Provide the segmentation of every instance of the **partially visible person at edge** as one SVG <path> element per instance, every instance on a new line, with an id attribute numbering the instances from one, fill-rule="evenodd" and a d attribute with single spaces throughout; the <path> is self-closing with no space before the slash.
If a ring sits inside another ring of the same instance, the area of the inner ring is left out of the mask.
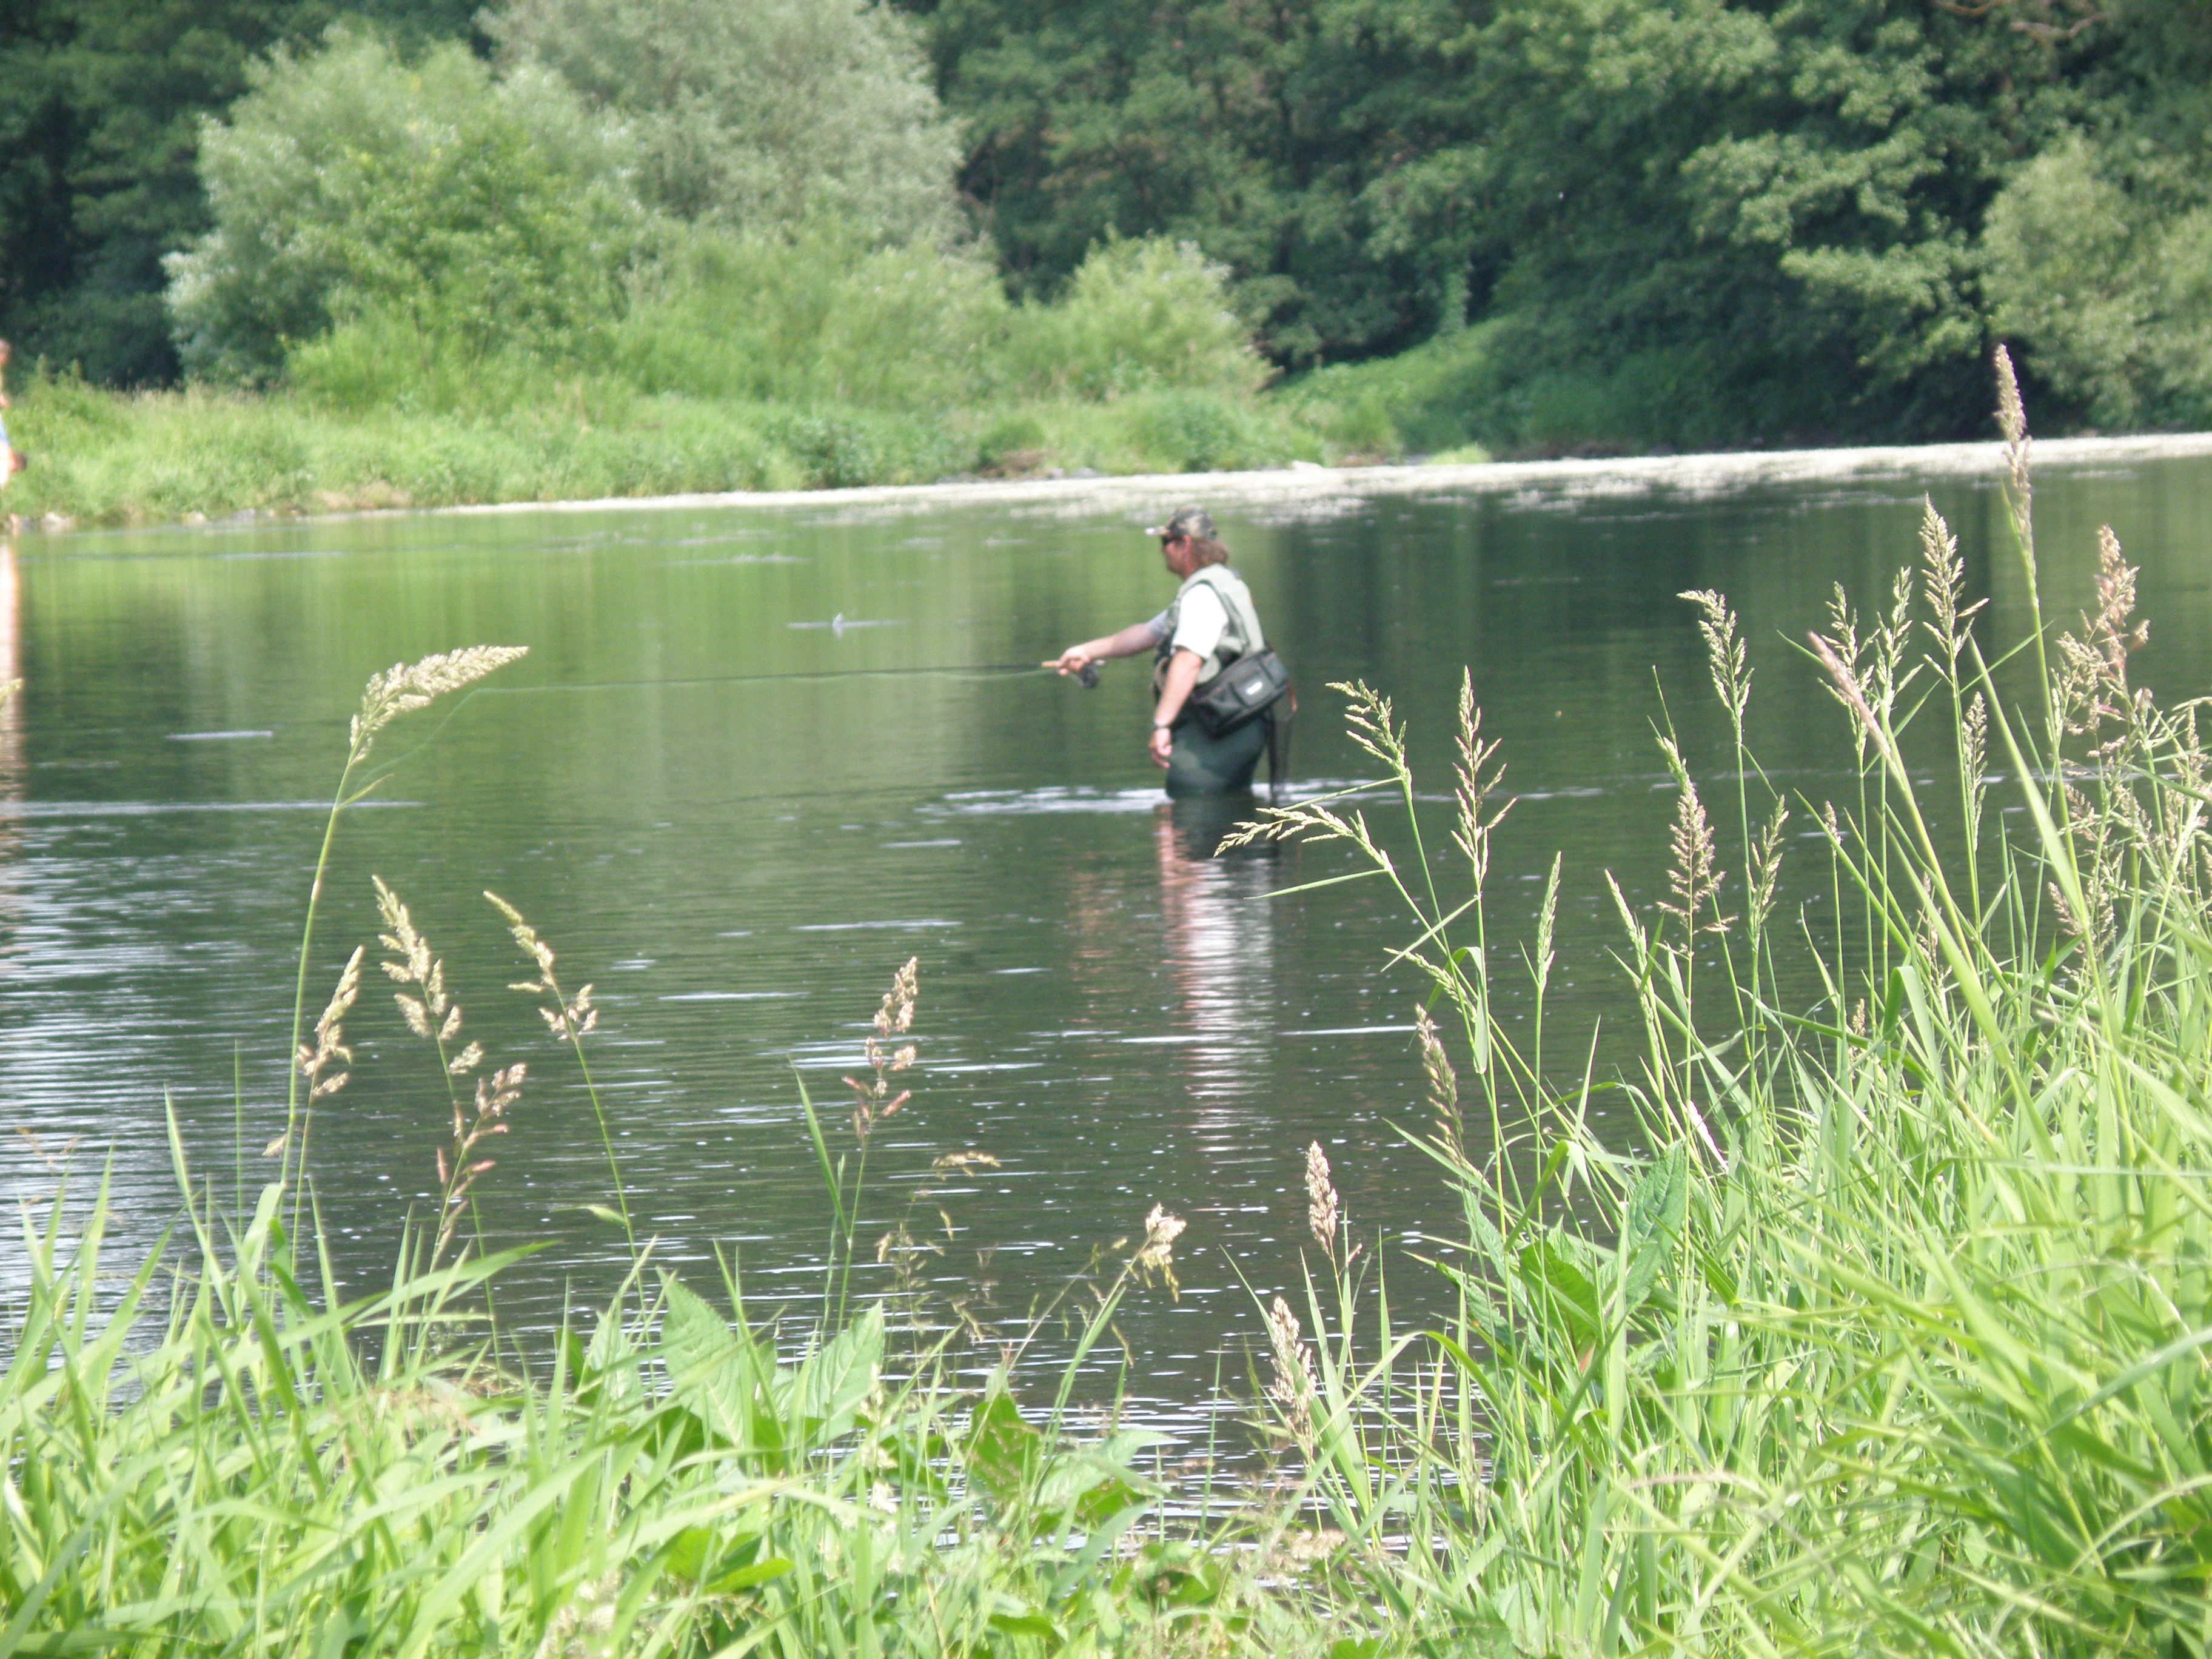
<path id="1" fill-rule="evenodd" d="M 1182 580 L 1173 603 L 1156 617 L 1070 647 L 1046 665 L 1064 676 L 1081 673 L 1091 662 L 1155 651 L 1153 682 L 1156 700 L 1148 749 L 1155 763 L 1166 770 L 1165 790 L 1170 796 L 1236 793 L 1249 790 L 1259 759 L 1267 750 L 1272 712 L 1215 737 L 1206 732 L 1187 707 L 1194 690 L 1214 678 L 1229 662 L 1266 647 L 1261 627 L 1248 587 L 1227 563 L 1228 553 L 1208 513 L 1188 507 L 1146 533 L 1160 539 L 1165 568 Z"/>
<path id="2" fill-rule="evenodd" d="M 4 339 L 0 339 L 0 489 L 4 489 L 16 472 L 21 471 L 27 463 L 27 459 L 13 447 L 5 427 L 4 412 L 12 406 L 4 386 L 5 369 L 11 356 L 11 348 Z"/>

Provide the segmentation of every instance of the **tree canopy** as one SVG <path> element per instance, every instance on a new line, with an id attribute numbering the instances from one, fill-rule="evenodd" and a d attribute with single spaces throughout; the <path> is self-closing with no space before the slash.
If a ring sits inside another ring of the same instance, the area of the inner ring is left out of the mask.
<path id="1" fill-rule="evenodd" d="M 1138 14 L 1110 0 L 941 0 L 926 8 L 941 84 L 970 131 L 964 178 L 1018 283 L 1048 291 L 1100 234 L 1164 232 L 1189 238 L 1230 266 L 1268 350 L 1287 366 L 1359 357 L 1488 321 L 1487 374 L 1525 398 L 1578 379 L 1592 396 L 1674 412 L 1642 434 L 1660 442 L 1752 442 L 1833 434 L 1950 436 L 1978 424 L 1998 289 L 2033 286 L 2045 240 L 1985 241 L 1991 204 L 2054 149 L 2087 144 L 2146 223 L 2165 227 L 2185 189 L 2154 202 L 2148 173 L 2195 177 L 2212 15 L 2187 0 L 2149 0 L 2100 10 L 2068 0 L 1160 0 Z M 2050 389 L 2074 393 L 2088 381 L 2054 362 Z M 2135 315 L 2172 317 L 2195 302 L 2172 295 Z M 2138 269 L 2164 263 L 2145 241 Z"/>
<path id="2" fill-rule="evenodd" d="M 1987 350 L 2013 340 L 2052 422 L 2111 426 L 2212 422 L 2212 9 L 2189 0 L 906 0 L 898 13 L 859 0 L 514 0 L 472 21 L 462 0 L 358 0 L 393 64 L 489 64 L 484 87 L 542 72 L 553 104 L 592 116 L 639 209 L 668 221 L 747 235 L 820 220 L 864 246 L 949 246 L 974 233 L 957 283 L 988 258 L 1014 300 L 1058 297 L 1094 251 L 1119 239 L 1188 245 L 1215 268 L 1261 351 L 1291 373 L 1423 348 L 1423 385 L 1462 405 L 1462 426 L 1505 445 L 1717 445 L 1958 436 L 1983 428 Z M 239 114 L 202 131 L 202 119 L 261 97 L 323 37 L 337 0 L 27 0 L 0 22 L 0 318 L 21 348 L 120 383 L 173 378 L 206 283 L 164 312 L 161 258 L 185 251 L 206 270 L 221 216 L 247 195 Z M 368 292 L 368 277 L 327 269 L 264 317 L 271 338 Z"/>
<path id="3" fill-rule="evenodd" d="M 290 347 L 366 312 L 395 313 L 422 331 L 568 349 L 574 338 L 613 319 L 620 276 L 645 233 L 643 216 L 609 153 L 620 137 L 593 119 L 560 78 L 534 66 L 495 82 L 484 64 L 456 42 L 435 46 L 415 64 L 402 63 L 380 40 L 336 26 L 323 49 L 303 56 L 282 47 L 226 120 L 208 125 L 200 157 L 215 228 L 168 262 L 179 350 L 188 370 L 224 380 L 273 379 Z"/>
<path id="4" fill-rule="evenodd" d="M 162 257 L 208 228 L 208 205 L 197 172 L 200 123 L 246 91 L 248 65 L 278 43 L 312 40 L 343 10 L 410 39 L 465 36 L 476 6 L 468 0 L 356 0 L 340 8 L 327 0 L 19 0 L 0 10 L 0 327 L 24 354 L 80 365 L 93 380 L 125 385 L 172 380 L 179 368 L 163 302 Z"/>
<path id="5" fill-rule="evenodd" d="M 510 0 L 483 20 L 508 64 L 536 63 L 554 70 L 594 105 L 617 114 L 635 141 L 645 198 L 682 220 L 743 231 L 823 216 L 884 245 L 951 234 L 955 222 L 951 183 L 959 142 L 926 76 L 924 63 L 904 18 L 856 0 Z"/>

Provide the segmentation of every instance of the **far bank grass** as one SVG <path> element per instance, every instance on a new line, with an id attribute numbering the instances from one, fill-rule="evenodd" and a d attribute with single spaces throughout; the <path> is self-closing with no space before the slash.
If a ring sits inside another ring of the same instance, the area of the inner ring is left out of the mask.
<path id="1" fill-rule="evenodd" d="M 346 412 L 297 395 L 202 391 L 117 393 L 49 378 L 21 386 L 9 430 L 32 460 L 0 504 L 33 523 L 54 515 L 81 526 L 161 523 L 252 510 L 275 514 L 922 483 L 959 477 L 1236 470 L 1334 459 L 1338 452 L 1306 422 L 1265 400 L 1193 389 L 1142 392 L 1107 402 L 1047 401 L 923 414 L 642 393 L 585 381 L 502 410 Z"/>

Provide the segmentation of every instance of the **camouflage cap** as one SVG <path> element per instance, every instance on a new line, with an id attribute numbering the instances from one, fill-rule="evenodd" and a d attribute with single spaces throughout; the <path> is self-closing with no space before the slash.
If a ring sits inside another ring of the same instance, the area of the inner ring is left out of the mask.
<path id="1" fill-rule="evenodd" d="M 1163 540 L 1186 538 L 1195 540 L 1218 541 L 1218 532 L 1209 514 L 1202 508 L 1193 506 L 1178 509 L 1163 526 L 1148 528 L 1145 533 L 1149 537 Z"/>

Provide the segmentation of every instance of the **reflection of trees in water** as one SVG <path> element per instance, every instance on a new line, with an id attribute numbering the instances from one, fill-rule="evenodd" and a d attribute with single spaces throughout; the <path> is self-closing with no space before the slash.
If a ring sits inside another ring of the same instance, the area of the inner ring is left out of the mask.
<path id="1" fill-rule="evenodd" d="M 1178 993 L 1177 1027 L 1193 1037 L 1183 1070 L 1201 1131 L 1220 1133 L 1243 1116 L 1237 1104 L 1249 1097 L 1255 1079 L 1267 1066 L 1276 1020 L 1272 902 L 1262 896 L 1276 884 L 1279 873 L 1272 857 L 1246 855 L 1213 856 L 1223 836 L 1255 810 L 1249 797 L 1184 799 L 1164 803 L 1155 816 L 1154 846 L 1161 895 L 1164 952 Z"/>
<path id="2" fill-rule="evenodd" d="M 22 841 L 21 819 L 8 809 L 21 802 L 25 767 L 20 694 L 0 702 L 0 972 L 18 957 L 24 906 L 15 857 Z M 13 1143 L 7 1153 L 5 1194 L 11 1208 L 39 1210 L 61 1189 L 73 1139 L 41 1135 L 16 1103 L 0 1096 L 0 1124 Z M 0 540 L 0 686 L 18 678 L 20 672 L 20 577 L 14 544 Z M 29 1265 L 18 1249 L 0 1256 L 0 1285 L 11 1297 L 21 1293 Z"/>
<path id="3" fill-rule="evenodd" d="M 16 554 L 12 543 L 0 541 L 0 687 L 15 680 L 20 675 L 21 585 Z M 26 767 L 20 691 L 0 701 L 0 806 L 15 806 L 22 798 Z M 0 812 L 0 961 L 13 956 L 16 948 L 14 926 L 21 914 L 20 898 L 12 876 L 13 857 L 21 842 L 21 818 L 15 812 Z"/>
<path id="4" fill-rule="evenodd" d="M 15 680 L 20 675 L 20 577 L 14 544 L 0 540 L 0 686 Z M 10 696 L 0 708 L 0 795 L 10 801 L 19 799 L 23 763 L 21 738 L 21 712 L 17 697 Z"/>
<path id="5" fill-rule="evenodd" d="M 1110 975 L 1112 965 L 1123 953 L 1121 938 L 1127 926 L 1127 896 L 1111 870 L 1085 857 L 1066 868 L 1066 911 L 1070 956 L 1066 966 L 1073 981 L 1097 994 Z"/>

